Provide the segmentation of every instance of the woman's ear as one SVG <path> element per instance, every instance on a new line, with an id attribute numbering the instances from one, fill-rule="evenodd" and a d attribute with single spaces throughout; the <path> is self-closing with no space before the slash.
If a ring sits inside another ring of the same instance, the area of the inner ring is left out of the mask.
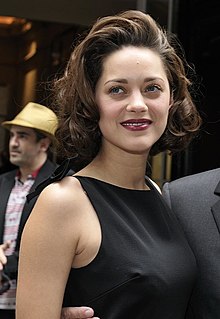
<path id="1" fill-rule="evenodd" d="M 173 106 L 174 102 L 173 96 L 173 92 L 172 91 L 170 95 L 169 108 L 171 108 Z"/>

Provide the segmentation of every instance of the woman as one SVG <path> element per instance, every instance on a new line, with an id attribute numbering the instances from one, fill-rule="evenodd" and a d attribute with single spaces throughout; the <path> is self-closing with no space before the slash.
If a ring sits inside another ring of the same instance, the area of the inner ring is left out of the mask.
<path id="1" fill-rule="evenodd" d="M 56 103 L 60 124 L 57 131 L 57 137 L 63 152 L 68 157 L 74 157 L 76 173 L 46 187 L 42 192 L 24 230 L 20 257 L 17 300 L 17 319 L 59 319 L 62 306 L 87 305 L 93 307 L 96 315 L 104 319 L 127 318 L 184 319 L 196 276 L 196 261 L 174 217 L 165 204 L 160 194 L 145 174 L 148 157 L 164 150 L 177 151 L 186 147 L 199 128 L 200 118 L 193 103 L 188 89 L 190 82 L 186 77 L 184 63 L 169 42 L 167 36 L 149 15 L 136 11 L 128 11 L 118 15 L 102 18 L 96 22 L 87 36 L 74 50 L 68 64 L 64 76 L 55 82 Z"/>

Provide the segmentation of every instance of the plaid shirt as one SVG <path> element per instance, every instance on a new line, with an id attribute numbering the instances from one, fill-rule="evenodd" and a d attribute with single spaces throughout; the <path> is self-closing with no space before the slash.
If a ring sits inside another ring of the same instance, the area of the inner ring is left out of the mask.
<path id="1" fill-rule="evenodd" d="M 10 247 L 5 252 L 6 256 L 10 255 L 14 252 L 16 244 L 17 234 L 18 236 L 18 230 L 23 209 L 26 201 L 26 197 L 34 183 L 36 177 L 39 171 L 39 169 L 32 174 L 28 176 L 27 180 L 24 183 L 19 179 L 20 175 L 19 171 L 15 179 L 15 183 L 13 188 L 10 194 L 6 210 L 5 218 L 4 233 L 3 242 L 11 241 Z M 0 309 L 15 309 L 16 285 L 16 280 L 11 280 L 10 285 L 11 283 L 11 288 L 6 292 L 0 296 Z"/>

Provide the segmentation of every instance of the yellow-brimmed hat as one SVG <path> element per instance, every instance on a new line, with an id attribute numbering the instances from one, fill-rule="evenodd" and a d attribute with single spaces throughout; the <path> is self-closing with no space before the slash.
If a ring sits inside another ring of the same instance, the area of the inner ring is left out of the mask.
<path id="1" fill-rule="evenodd" d="M 53 138 L 56 130 L 57 129 L 58 121 L 57 117 L 53 111 L 45 106 L 36 103 L 30 102 L 21 110 L 21 112 L 17 114 L 13 120 L 9 121 L 4 121 L 1 125 L 7 129 L 10 129 L 11 125 L 16 125 L 31 128 L 36 129 L 47 135 L 48 135 Z"/>

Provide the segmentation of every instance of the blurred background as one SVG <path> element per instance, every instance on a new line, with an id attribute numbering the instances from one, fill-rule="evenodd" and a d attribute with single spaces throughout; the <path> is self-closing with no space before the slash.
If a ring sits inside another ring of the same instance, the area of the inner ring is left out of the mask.
<path id="1" fill-rule="evenodd" d="M 190 64 L 196 70 L 197 75 L 194 98 L 197 106 L 203 118 L 204 123 L 200 137 L 190 145 L 186 151 L 172 157 L 166 153 L 160 154 L 150 160 L 150 168 L 149 173 L 153 179 L 161 185 L 166 181 L 220 166 L 220 103 L 219 99 L 220 87 L 220 0 L 214 0 L 87 0 L 1 0 L 0 9 L 0 122 L 11 118 L 20 111 L 22 107 L 30 101 L 41 103 L 45 105 L 49 103 L 50 95 L 47 84 L 57 74 L 62 73 L 75 42 L 82 33 L 86 31 L 95 20 L 99 17 L 130 9 L 137 9 L 151 14 L 163 27 L 177 35 L 184 48 L 187 59 Z M 0 126 L 0 152 L 1 156 L 0 171 L 8 170 L 12 168 L 7 158 L 8 133 Z"/>

